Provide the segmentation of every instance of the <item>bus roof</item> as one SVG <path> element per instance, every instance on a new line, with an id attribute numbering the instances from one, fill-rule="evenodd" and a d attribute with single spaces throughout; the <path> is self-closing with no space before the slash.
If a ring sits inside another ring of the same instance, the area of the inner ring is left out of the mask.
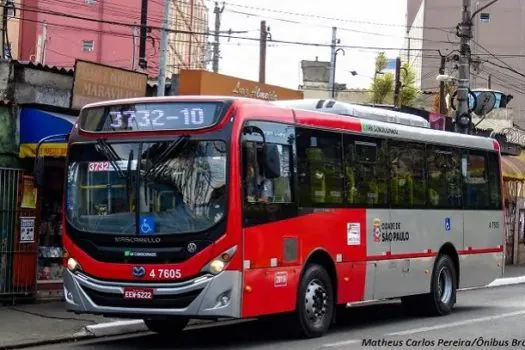
<path id="1" fill-rule="evenodd" d="M 430 128 L 430 123 L 425 119 L 419 116 L 391 110 L 369 106 L 347 103 L 330 99 L 305 99 L 301 100 L 289 100 L 275 101 L 271 103 L 281 106 L 298 109 L 332 113 L 335 114 L 355 117 L 360 118 L 413 126 L 420 127 Z"/>

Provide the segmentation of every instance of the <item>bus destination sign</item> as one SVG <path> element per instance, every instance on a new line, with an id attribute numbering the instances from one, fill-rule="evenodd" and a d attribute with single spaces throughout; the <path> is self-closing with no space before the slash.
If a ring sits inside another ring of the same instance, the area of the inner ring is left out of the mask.
<path id="1" fill-rule="evenodd" d="M 80 129 L 93 132 L 105 132 L 109 131 L 118 132 L 162 130 L 183 130 L 200 129 L 214 125 L 218 120 L 221 111 L 222 103 L 214 102 L 165 102 L 161 103 L 142 103 L 88 108 L 83 110 L 80 120 Z"/>

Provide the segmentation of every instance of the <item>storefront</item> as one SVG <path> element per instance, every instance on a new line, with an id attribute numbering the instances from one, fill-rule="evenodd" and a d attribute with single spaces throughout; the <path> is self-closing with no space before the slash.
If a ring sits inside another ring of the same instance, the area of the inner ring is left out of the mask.
<path id="1" fill-rule="evenodd" d="M 505 204 L 506 242 L 506 264 L 525 264 L 525 152 L 522 151 L 521 155 L 517 156 L 502 155 L 502 173 L 504 181 Z"/>
<path id="2" fill-rule="evenodd" d="M 63 139 L 58 142 L 49 142 L 41 145 L 38 153 L 44 157 L 45 173 L 44 186 L 37 191 L 34 191 L 35 195 L 31 197 L 31 189 L 24 191 L 25 205 L 26 210 L 34 210 L 34 215 L 28 217 L 23 224 L 32 229 L 33 237 L 25 237 L 28 243 L 33 242 L 36 250 L 36 286 L 38 298 L 52 298 L 61 296 L 62 290 L 63 251 L 62 244 L 62 204 L 65 175 L 65 160 L 67 145 Z M 37 145 L 40 140 L 51 135 L 64 134 L 69 133 L 76 119 L 75 114 L 69 110 L 58 110 L 50 107 L 46 109 L 35 106 L 21 106 L 20 111 L 20 143 L 19 158 L 25 169 L 32 174 Z M 31 185 L 32 178 L 27 178 L 26 187 Z"/>
<path id="3" fill-rule="evenodd" d="M 180 70 L 177 83 L 172 82 L 172 94 L 179 95 L 210 95 L 235 96 L 253 98 L 272 101 L 273 100 L 280 100 L 303 99 L 303 92 L 272 85 L 259 83 L 252 81 L 224 75 L 202 70 Z"/>

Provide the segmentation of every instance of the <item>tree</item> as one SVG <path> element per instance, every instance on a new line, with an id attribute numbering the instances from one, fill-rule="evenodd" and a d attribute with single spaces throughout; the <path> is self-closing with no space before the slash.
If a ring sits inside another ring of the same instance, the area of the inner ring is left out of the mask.
<path id="1" fill-rule="evenodd" d="M 374 79 L 370 88 L 371 92 L 371 102 L 377 104 L 383 104 L 388 96 L 392 94 L 394 86 L 394 78 L 393 74 L 389 73 L 383 74 L 377 74 L 383 71 L 386 67 L 386 56 L 384 52 L 380 52 L 376 58 Z"/>
<path id="2" fill-rule="evenodd" d="M 418 90 L 415 86 L 416 75 L 414 71 L 409 62 L 405 62 L 402 66 L 400 73 L 400 80 L 401 84 L 400 95 L 400 106 L 413 106 L 416 99 L 418 95 Z"/>

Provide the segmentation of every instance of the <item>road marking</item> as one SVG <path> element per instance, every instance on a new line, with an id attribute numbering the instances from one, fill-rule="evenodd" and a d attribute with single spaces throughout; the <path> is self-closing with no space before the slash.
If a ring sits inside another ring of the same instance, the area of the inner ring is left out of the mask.
<path id="1" fill-rule="evenodd" d="M 323 344 L 322 347 L 333 347 L 344 346 L 357 343 L 361 343 L 362 341 L 363 340 L 353 339 L 355 340 L 350 340 L 338 342 L 333 343 Z"/>
<path id="2" fill-rule="evenodd" d="M 473 319 L 469 319 L 461 321 L 449 323 L 433 326 L 418 328 L 397 332 L 385 334 L 385 336 L 396 336 L 411 335 L 411 334 L 427 332 L 441 329 L 450 328 L 477 323 L 491 321 L 504 318 L 517 316 L 525 314 L 525 310 L 519 311 L 497 315 L 491 316 L 482 317 Z"/>

